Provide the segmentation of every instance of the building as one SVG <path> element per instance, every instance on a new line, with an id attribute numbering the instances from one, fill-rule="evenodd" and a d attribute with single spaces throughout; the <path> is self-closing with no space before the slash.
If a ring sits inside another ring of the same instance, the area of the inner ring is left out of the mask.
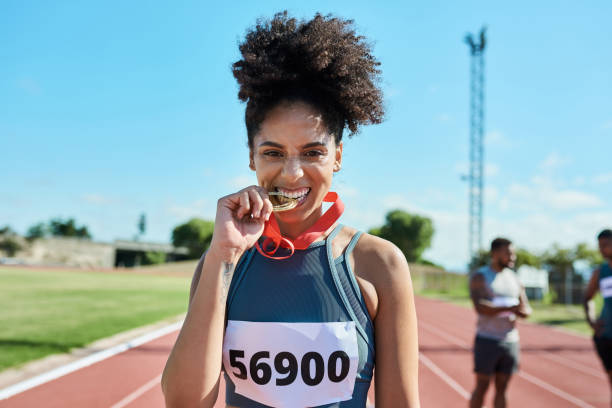
<path id="1" fill-rule="evenodd" d="M 63 266 L 89 268 L 133 267 L 147 264 L 153 258 L 158 260 L 162 259 L 166 262 L 184 260 L 188 258 L 188 248 L 175 247 L 170 244 L 120 240 L 116 240 L 111 243 L 95 242 L 90 240 L 78 238 L 56 237 L 36 239 L 30 243 L 19 236 L 18 240 L 21 248 L 13 258 L 1 258 L 7 263 L 20 263 L 34 265 Z"/>
<path id="2" fill-rule="evenodd" d="M 523 265 L 517 269 L 517 274 L 520 281 L 525 288 L 527 297 L 531 300 L 540 300 L 549 292 L 548 277 L 548 271 L 527 265 Z"/>

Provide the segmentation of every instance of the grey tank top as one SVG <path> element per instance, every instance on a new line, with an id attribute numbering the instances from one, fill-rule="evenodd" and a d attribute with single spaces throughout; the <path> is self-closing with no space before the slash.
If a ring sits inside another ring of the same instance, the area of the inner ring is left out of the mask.
<path id="1" fill-rule="evenodd" d="M 480 268 L 477 273 L 482 274 L 485 280 L 487 288 L 491 296 L 491 301 L 500 300 L 499 306 L 512 300 L 514 304 L 518 304 L 521 290 L 521 285 L 515 273 L 510 268 L 505 268 L 499 272 L 494 271 L 489 265 Z M 477 336 L 511 342 L 515 342 L 519 340 L 519 335 L 515 325 L 516 316 L 512 313 L 508 312 L 504 312 L 493 316 L 478 314 L 477 331 Z M 504 304 L 508 306 L 511 304 Z"/>
<path id="2" fill-rule="evenodd" d="M 361 408 L 366 407 L 367 395 L 373 375 L 375 358 L 374 335 L 374 327 L 354 275 L 347 261 L 348 256 L 354 248 L 362 232 L 355 233 L 342 255 L 333 260 L 331 242 L 344 226 L 338 225 L 325 240 L 313 243 L 306 250 L 296 250 L 293 256 L 284 260 L 274 260 L 261 256 L 253 247 L 243 256 L 235 271 L 228 294 L 226 320 L 256 322 L 312 323 L 335 322 L 354 322 L 357 334 L 357 344 L 359 358 L 355 383 L 351 399 L 318 406 L 322 407 Z M 224 371 L 226 386 L 226 404 L 238 407 L 263 407 L 267 406 L 237 393 L 235 385 Z M 283 255 L 281 247 L 276 255 Z M 297 400 L 294 406 L 301 406 Z"/>

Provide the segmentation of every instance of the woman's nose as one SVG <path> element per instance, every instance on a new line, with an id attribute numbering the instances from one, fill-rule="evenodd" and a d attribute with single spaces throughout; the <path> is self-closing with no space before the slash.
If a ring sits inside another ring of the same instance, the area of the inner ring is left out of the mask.
<path id="1" fill-rule="evenodd" d="M 284 164 L 283 169 L 283 175 L 288 178 L 292 180 L 299 179 L 304 175 L 300 158 L 296 157 L 292 158 L 287 158 Z"/>

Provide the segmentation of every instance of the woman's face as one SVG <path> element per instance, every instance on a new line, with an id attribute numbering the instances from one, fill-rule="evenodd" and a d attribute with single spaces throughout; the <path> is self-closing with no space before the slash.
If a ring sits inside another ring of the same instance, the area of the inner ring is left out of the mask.
<path id="1" fill-rule="evenodd" d="M 299 197 L 298 206 L 293 209 L 275 213 L 277 220 L 284 223 L 292 223 L 319 218 L 323 198 L 331 187 L 333 173 L 341 168 L 342 144 L 336 145 L 333 135 L 329 134 L 320 114 L 308 104 L 297 102 L 279 104 L 268 113 L 253 141 L 253 147 L 250 153 L 250 169 L 255 170 L 259 185 L 270 191 L 277 191 L 291 197 Z"/>

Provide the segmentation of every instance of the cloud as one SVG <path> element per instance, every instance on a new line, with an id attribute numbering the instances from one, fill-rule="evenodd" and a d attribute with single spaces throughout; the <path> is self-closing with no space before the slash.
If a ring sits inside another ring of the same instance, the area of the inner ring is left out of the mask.
<path id="1" fill-rule="evenodd" d="M 499 130 L 494 130 L 486 133 L 484 140 L 485 145 L 489 147 L 503 147 L 507 148 L 512 146 L 512 142 Z"/>
<path id="2" fill-rule="evenodd" d="M 554 170 L 558 168 L 566 165 L 570 163 L 571 161 L 569 158 L 563 157 L 556 152 L 552 152 L 540 163 L 540 167 L 545 170 Z"/>
<path id="3" fill-rule="evenodd" d="M 612 172 L 608 172 L 610 173 L 606 173 L 600 174 L 598 175 L 593 178 L 593 183 L 596 184 L 604 184 L 611 183 L 612 181 Z"/>
<path id="4" fill-rule="evenodd" d="M 252 174 L 245 174 L 234 177 L 230 179 L 228 183 L 230 187 L 234 190 L 240 190 L 251 185 L 258 185 L 257 180 L 253 172 Z"/>
<path id="5" fill-rule="evenodd" d="M 191 203 L 184 205 L 172 205 L 168 206 L 166 210 L 168 214 L 180 219 L 186 219 L 196 217 L 203 218 L 214 219 L 216 207 L 210 205 L 208 199 L 198 199 Z"/>
<path id="6" fill-rule="evenodd" d="M 485 163 L 484 166 L 485 178 L 491 178 L 497 176 L 499 173 L 500 169 L 498 165 L 494 163 Z M 455 172 L 461 177 L 468 176 L 469 174 L 469 166 L 468 162 L 459 162 L 454 164 L 454 168 Z"/>
<path id="7" fill-rule="evenodd" d="M 498 198 L 499 196 L 499 192 L 497 188 L 492 186 L 488 186 L 484 188 L 484 202 L 488 204 L 495 202 Z"/>
<path id="8" fill-rule="evenodd" d="M 38 83 L 38 82 L 31 78 L 25 77 L 16 80 L 17 87 L 22 90 L 31 95 L 37 95 L 41 93 L 42 89 Z"/>
<path id="9" fill-rule="evenodd" d="M 587 192 L 574 189 L 560 189 L 554 186 L 550 180 L 540 176 L 535 176 L 530 184 L 513 183 L 508 187 L 506 195 L 503 200 L 503 204 L 500 203 L 500 209 L 506 212 L 509 208 L 533 212 L 546 212 L 552 210 L 582 210 L 600 207 L 605 203 L 597 196 Z"/>
<path id="10" fill-rule="evenodd" d="M 84 201 L 91 204 L 102 205 L 107 205 L 112 204 L 117 201 L 116 200 L 98 193 L 89 193 L 81 195 L 81 199 Z"/>
<path id="11" fill-rule="evenodd" d="M 346 184 L 341 182 L 334 182 L 332 186 L 332 191 L 336 191 L 342 199 L 344 199 L 348 197 L 357 197 L 359 193 L 357 189 Z"/>

